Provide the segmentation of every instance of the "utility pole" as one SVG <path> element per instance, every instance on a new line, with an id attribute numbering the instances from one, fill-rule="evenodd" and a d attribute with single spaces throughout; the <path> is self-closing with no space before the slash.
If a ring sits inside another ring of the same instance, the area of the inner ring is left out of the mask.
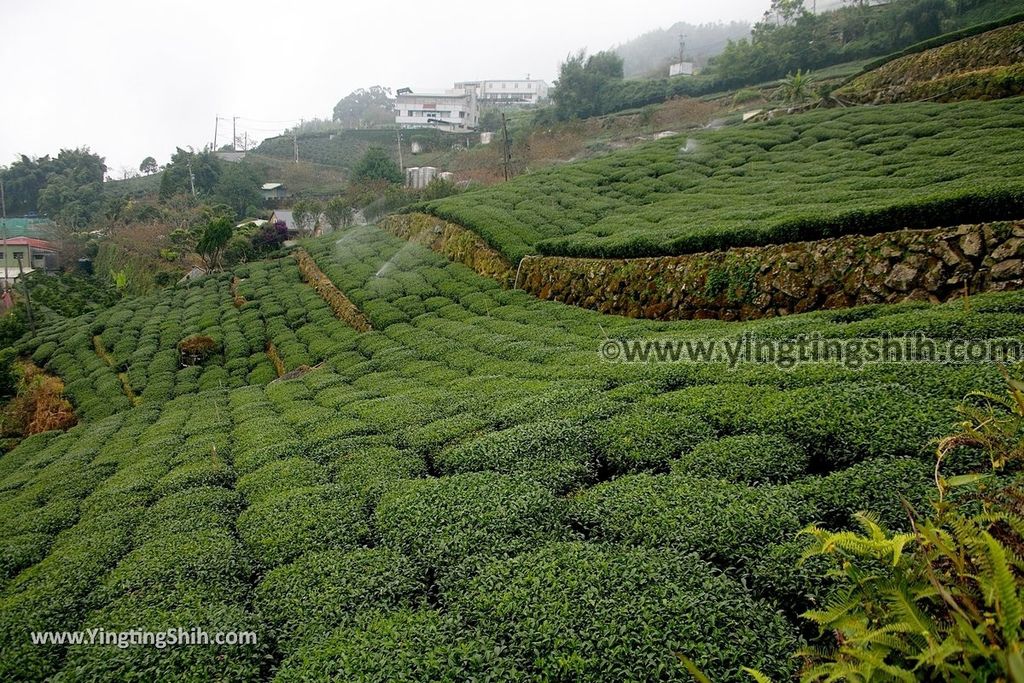
<path id="1" fill-rule="evenodd" d="M 216 151 L 217 147 L 218 128 L 220 117 L 215 115 L 215 129 L 213 141 L 213 150 Z"/>
<path id="2" fill-rule="evenodd" d="M 297 142 L 297 136 L 293 132 L 293 143 L 294 159 L 294 163 L 299 164 L 299 156 Z"/>
<path id="3" fill-rule="evenodd" d="M 237 152 L 237 141 L 236 124 L 238 117 L 233 115 L 232 120 L 232 150 Z"/>
<path id="4" fill-rule="evenodd" d="M 403 173 L 405 172 L 403 159 L 402 148 L 401 130 L 399 128 L 396 132 L 398 151 L 399 163 L 400 169 Z"/>
<path id="5" fill-rule="evenodd" d="M 0 181 L 0 231 L 2 231 L 2 240 L 4 276 L 3 289 L 7 291 L 7 235 L 5 198 L 3 181 Z"/>
<path id="6" fill-rule="evenodd" d="M 511 152 L 509 146 L 509 139 L 506 114 L 502 111 L 502 123 L 504 142 L 504 177 L 505 181 L 508 181 L 510 177 L 510 170 Z"/>
<path id="7" fill-rule="evenodd" d="M 31 305 L 29 285 L 27 281 L 24 277 L 23 260 L 20 255 L 16 257 L 19 267 L 19 277 L 22 282 L 26 299 L 26 309 L 30 328 L 33 334 L 35 333 L 35 329 L 34 318 Z M 30 245 L 28 248 L 31 249 Z"/>
<path id="8" fill-rule="evenodd" d="M 680 47 L 679 58 L 679 62 L 682 63 L 685 61 L 685 44 L 686 34 L 679 34 L 679 43 Z"/>
<path id="9" fill-rule="evenodd" d="M 2 230 L 3 244 L 6 248 L 7 233 L 6 222 L 6 215 L 5 192 L 4 182 L 0 180 L 0 230 Z"/>
<path id="10" fill-rule="evenodd" d="M 247 131 L 245 131 L 244 135 L 243 152 L 247 152 L 248 143 L 247 138 Z"/>

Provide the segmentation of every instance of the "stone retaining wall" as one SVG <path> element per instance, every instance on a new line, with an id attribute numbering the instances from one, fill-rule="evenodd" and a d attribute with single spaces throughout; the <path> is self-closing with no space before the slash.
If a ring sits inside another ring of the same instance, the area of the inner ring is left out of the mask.
<path id="1" fill-rule="evenodd" d="M 525 258 L 517 271 L 502 256 L 465 228 L 425 215 L 393 216 L 382 227 L 402 237 L 402 233 L 483 273 L 543 298 L 614 314 L 664 320 L 701 318 L 748 319 L 867 304 L 917 300 L 939 302 L 964 294 L 1024 287 L 1024 221 L 983 224 L 925 230 L 906 230 L 866 236 L 853 235 L 823 240 L 733 249 L 672 257 L 625 259 L 587 259 L 537 256 Z M 399 229 L 398 225 L 416 225 L 415 229 Z"/>
<path id="2" fill-rule="evenodd" d="M 463 227 L 426 214 L 413 213 L 387 216 L 378 223 L 379 227 L 403 239 L 415 242 L 431 249 L 457 262 L 465 264 L 480 274 L 497 280 L 507 287 L 512 287 L 515 275 L 515 267 L 499 252 L 491 247 L 473 232 Z"/>

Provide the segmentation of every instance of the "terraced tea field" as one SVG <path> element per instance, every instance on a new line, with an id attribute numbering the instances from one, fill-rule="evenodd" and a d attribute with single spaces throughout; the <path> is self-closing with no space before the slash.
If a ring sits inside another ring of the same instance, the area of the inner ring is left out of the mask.
<path id="1" fill-rule="evenodd" d="M 528 174 L 508 183 L 429 203 L 428 212 L 470 228 L 514 261 L 529 254 L 606 257 L 653 256 L 703 251 L 727 247 L 812 239 L 850 233 L 871 233 L 910 227 L 929 227 L 1017 217 L 1024 211 L 1024 100 L 1019 98 L 990 102 L 932 103 L 826 110 L 781 117 L 771 121 L 673 137 L 601 158 Z"/>
<path id="2" fill-rule="evenodd" d="M 358 333 L 337 319 L 287 258 L 242 266 L 228 274 L 57 324 L 19 350 L 64 377 L 83 422 L 69 431 L 32 436 L 0 459 L 0 678 L 76 680 L 690 680 L 677 653 L 685 654 L 717 681 L 745 680 L 740 666 L 755 666 L 781 681 L 800 667 L 792 653 L 814 634 L 799 616 L 828 590 L 818 566 L 797 567 L 799 530 L 813 520 L 837 529 L 866 507 L 897 527 L 905 522 L 899 496 L 920 503 L 932 488 L 933 442 L 958 419 L 954 407 L 970 389 L 998 389 L 1003 381 L 994 365 L 875 364 L 857 370 L 812 363 L 787 370 L 761 365 L 608 363 L 597 354 L 605 339 L 734 339 L 748 332 L 776 341 L 811 332 L 833 340 L 922 331 L 935 338 L 1022 338 L 1024 293 L 990 294 L 950 304 L 878 306 L 736 324 L 711 321 L 659 323 L 604 316 L 511 292 L 432 252 L 368 226 L 305 244 L 320 268 L 369 319 L 374 331 Z M 255 631 L 258 644 L 228 647 L 130 648 L 31 646 L 28 632 L 91 628 L 160 630 L 177 626 Z M 200 366 L 180 367 L 175 346 L 183 337 L 202 333 L 216 339 L 217 351 Z M 742 131 L 763 141 L 793 135 L 788 122 Z M 978 122 L 975 132 L 1006 131 L 1005 115 Z M 679 140 L 643 151 L 676 155 Z M 314 368 L 295 379 L 274 379 L 305 364 Z M 128 397 L 118 374 L 126 375 L 137 400 Z M 911 167 L 891 167 L 895 179 Z"/>

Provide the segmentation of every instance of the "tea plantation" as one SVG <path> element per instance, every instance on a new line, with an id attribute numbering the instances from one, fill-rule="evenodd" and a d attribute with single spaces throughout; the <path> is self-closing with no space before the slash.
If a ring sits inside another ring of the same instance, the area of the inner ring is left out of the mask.
<path id="1" fill-rule="evenodd" d="M 368 316 L 374 331 L 359 333 L 334 317 L 288 257 L 241 266 L 235 272 L 61 322 L 18 348 L 63 378 L 83 422 L 65 433 L 36 434 L 0 459 L 0 680 L 113 680 L 690 680 L 678 653 L 688 656 L 715 681 L 746 680 L 740 668 L 751 665 L 782 681 L 800 668 L 792 653 L 816 634 L 798 614 L 820 601 L 830 587 L 815 564 L 799 566 L 798 531 L 812 521 L 840 529 L 865 507 L 897 527 L 905 523 L 900 496 L 920 504 L 932 488 L 933 442 L 958 419 L 953 407 L 972 389 L 998 389 L 1003 379 L 994 365 L 877 364 L 855 370 L 827 364 L 727 368 L 720 364 L 619 364 L 602 361 L 596 352 L 605 338 L 733 338 L 748 332 L 775 340 L 810 332 L 837 339 L 923 331 L 936 338 L 1022 337 L 1024 293 L 989 294 L 950 304 L 878 306 L 737 324 L 709 321 L 661 323 L 603 316 L 505 290 L 460 265 L 368 226 L 306 243 L 319 268 Z M 256 631 L 258 645 L 169 648 L 30 645 L 29 631 L 100 628 L 160 630 L 177 627 Z M 730 136 L 735 153 L 827 124 L 811 115 L 800 124 L 771 124 Z M 973 145 L 1009 163 L 1020 151 L 986 147 L 987 130 L 1006 131 L 1005 111 L 996 106 L 957 122 L 974 129 Z M 200 366 L 180 367 L 175 345 L 194 333 L 212 336 L 217 348 Z M 933 115 L 920 114 L 937 151 L 962 154 Z M 678 139 L 639 153 L 677 155 Z M 889 180 L 909 177 L 913 166 L 895 164 Z M 314 367 L 296 379 L 274 379 L 303 365 Z M 871 111 L 831 124 L 847 129 Z M 912 134 L 898 143 L 917 150 Z M 531 187 L 524 181 L 494 193 Z"/>
<path id="2" fill-rule="evenodd" d="M 513 261 L 529 254 L 605 257 L 670 255 L 728 247 L 813 239 L 847 233 L 871 233 L 910 227 L 931 227 L 1019 216 L 1024 206 L 1024 126 L 1020 125 L 1024 98 L 986 102 L 965 102 L 949 105 L 930 103 L 820 110 L 764 122 L 673 137 L 601 158 L 525 175 L 512 182 L 428 203 L 426 211 L 474 230 Z"/>

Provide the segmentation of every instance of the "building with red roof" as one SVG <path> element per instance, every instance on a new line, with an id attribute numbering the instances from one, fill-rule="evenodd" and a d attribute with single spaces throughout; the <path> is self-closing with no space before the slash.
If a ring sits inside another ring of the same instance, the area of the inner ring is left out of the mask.
<path id="1" fill-rule="evenodd" d="M 37 270 L 50 271 L 56 271 L 59 267 L 59 249 L 50 241 L 29 237 L 20 236 L 4 239 L 0 238 L 0 279 L 4 285 L 11 285 L 16 278 L 22 273 L 26 274 Z"/>

